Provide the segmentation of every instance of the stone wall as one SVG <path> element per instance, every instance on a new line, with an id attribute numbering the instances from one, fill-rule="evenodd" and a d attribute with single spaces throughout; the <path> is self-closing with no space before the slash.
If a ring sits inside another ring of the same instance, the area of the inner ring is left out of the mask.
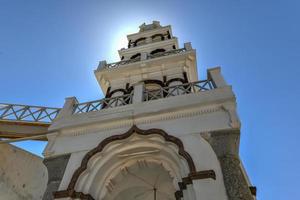
<path id="1" fill-rule="evenodd" d="M 11 200 L 38 200 L 42 199 L 43 194 L 46 188 L 47 182 L 48 177 L 47 170 L 42 161 L 43 159 L 26 151 L 12 145 L 8 144 L 0 144 L 0 199 Z"/>

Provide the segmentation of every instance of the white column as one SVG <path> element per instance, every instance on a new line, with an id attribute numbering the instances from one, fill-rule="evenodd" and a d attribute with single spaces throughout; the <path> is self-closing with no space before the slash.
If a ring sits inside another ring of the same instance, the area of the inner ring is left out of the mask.
<path id="1" fill-rule="evenodd" d="M 147 56 L 148 56 L 146 52 L 142 52 L 141 55 L 141 61 L 146 60 L 147 60 Z"/>
<path id="2" fill-rule="evenodd" d="M 187 51 L 192 50 L 192 47 L 191 42 L 187 42 L 189 43 L 184 43 L 184 47 Z"/>
<path id="3" fill-rule="evenodd" d="M 214 68 L 208 69 L 207 74 L 208 72 L 207 77 L 211 79 L 215 86 L 218 88 L 227 86 L 227 84 L 222 75 L 221 74 L 221 69 L 220 67 L 216 67 Z"/>
<path id="4" fill-rule="evenodd" d="M 65 97 L 65 102 L 63 107 L 58 114 L 59 115 L 55 118 L 57 119 L 72 115 L 74 110 L 74 105 L 78 103 L 77 99 L 75 98 L 77 97 L 67 97 L 66 99 Z"/>
<path id="5" fill-rule="evenodd" d="M 133 101 L 131 102 L 135 103 L 139 103 L 143 102 L 144 85 L 144 84 L 142 81 L 142 83 L 138 83 L 135 85 L 134 86 Z"/>

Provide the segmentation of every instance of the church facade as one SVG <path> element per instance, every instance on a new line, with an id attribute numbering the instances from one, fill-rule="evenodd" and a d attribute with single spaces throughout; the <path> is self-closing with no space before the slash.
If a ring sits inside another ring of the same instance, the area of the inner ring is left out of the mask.
<path id="1" fill-rule="evenodd" d="M 43 200 L 77 200 L 81 199 L 98 200 L 241 200 L 250 200 L 255 199 L 255 189 L 250 182 L 239 157 L 240 122 L 236 109 L 236 99 L 231 87 L 227 84 L 222 76 L 220 67 L 208 69 L 206 80 L 199 80 L 197 75 L 196 50 L 192 48 L 191 43 L 185 43 L 183 49 L 179 46 L 177 38 L 173 36 L 171 26 L 162 26 L 155 20 L 152 24 L 142 24 L 138 33 L 128 35 L 128 48 L 119 49 L 120 61 L 115 63 L 100 62 L 95 72 L 96 79 L 105 95 L 105 99 L 81 103 L 74 97 L 67 98 L 63 107 L 48 129 L 48 144 L 44 151 L 44 162 L 48 171 L 48 181 Z"/>

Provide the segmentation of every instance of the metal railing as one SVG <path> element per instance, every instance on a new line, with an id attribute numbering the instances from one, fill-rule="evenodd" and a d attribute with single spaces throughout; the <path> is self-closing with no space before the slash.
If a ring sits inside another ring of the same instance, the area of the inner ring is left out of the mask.
<path id="1" fill-rule="evenodd" d="M 0 121 L 3 120 L 19 121 L 30 122 L 36 122 L 51 123 L 56 117 L 60 110 L 60 108 L 43 107 L 39 106 L 32 106 L 16 104 L 8 104 L 0 103 Z"/>
<path id="2" fill-rule="evenodd" d="M 177 49 L 169 51 L 157 53 L 156 54 L 148 55 L 148 59 L 151 59 L 159 57 L 171 55 L 181 53 L 186 52 L 186 49 L 184 48 L 180 48 L 182 49 Z"/>
<path id="3" fill-rule="evenodd" d="M 125 95 L 108 98 L 82 103 L 76 104 L 75 103 L 73 115 L 74 114 L 85 113 L 94 111 L 98 111 L 104 109 L 122 106 L 125 105 L 131 104 L 132 102 L 133 93 L 130 94 L 127 94 Z"/>
<path id="4" fill-rule="evenodd" d="M 188 83 L 177 85 L 165 87 L 155 90 L 149 90 L 145 89 L 143 97 L 144 97 L 144 101 L 148 101 L 175 96 L 187 94 L 194 93 L 211 90 L 215 88 L 211 80 L 207 79 L 209 80 L 203 80 L 195 82 Z"/>
<path id="5" fill-rule="evenodd" d="M 160 57 L 174 54 L 182 53 L 188 51 L 184 48 L 180 48 L 182 49 L 177 49 L 169 51 L 158 53 L 152 55 L 148 55 L 147 58 L 147 59 L 151 59 Z M 134 58 L 136 59 L 123 60 L 118 62 L 112 63 L 107 64 L 105 67 L 109 69 L 111 69 L 118 68 L 119 66 L 128 64 L 136 62 L 141 61 L 141 58 Z"/>
<path id="6" fill-rule="evenodd" d="M 111 69 L 117 68 L 121 65 L 124 65 L 140 61 L 140 57 L 138 57 L 138 58 L 126 60 L 118 61 L 120 62 L 111 63 L 106 65 L 106 68 Z"/>

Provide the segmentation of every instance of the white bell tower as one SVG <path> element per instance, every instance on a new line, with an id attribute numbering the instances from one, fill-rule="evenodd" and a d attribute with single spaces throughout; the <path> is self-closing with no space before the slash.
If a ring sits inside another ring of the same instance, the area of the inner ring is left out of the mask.
<path id="1" fill-rule="evenodd" d="M 249 200 L 255 199 L 255 187 L 251 186 L 250 182 L 239 158 L 240 122 L 236 112 L 236 101 L 230 85 L 225 82 L 222 76 L 220 67 L 209 69 L 205 80 L 198 80 L 197 73 L 196 52 L 189 43 L 185 43 L 183 48 L 179 47 L 177 38 L 173 36 L 171 26 L 162 26 L 157 20 L 150 24 L 142 24 L 138 33 L 128 35 L 128 47 L 119 50 L 120 61 L 112 64 L 102 60 L 94 73 L 106 98 L 89 102 L 79 103 L 75 97 L 67 98 L 64 106 L 60 111 L 57 117 L 49 128 L 52 133 L 48 137 L 49 142 L 44 152 L 49 179 L 48 186 L 43 199 L 69 200 L 74 199 L 109 200 L 230 200 L 242 199 Z"/>

